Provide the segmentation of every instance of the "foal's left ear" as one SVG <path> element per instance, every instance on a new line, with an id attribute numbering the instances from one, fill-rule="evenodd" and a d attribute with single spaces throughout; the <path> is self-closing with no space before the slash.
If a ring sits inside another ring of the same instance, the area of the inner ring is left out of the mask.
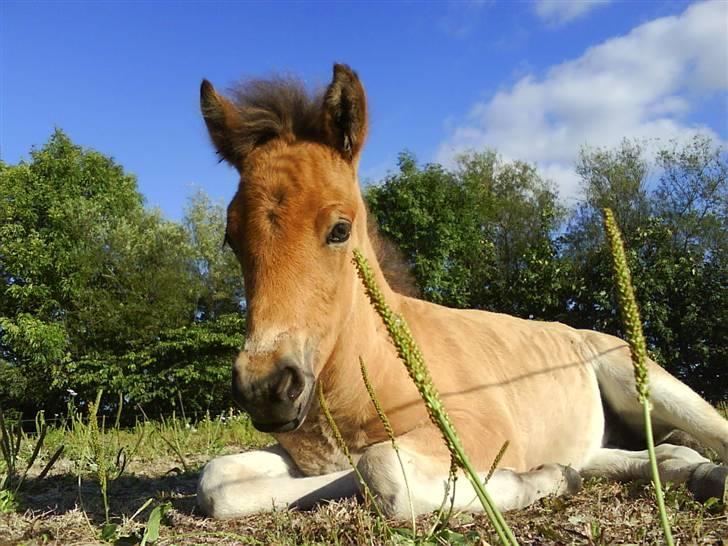
<path id="1" fill-rule="evenodd" d="M 357 160 L 367 134 L 367 122 L 366 99 L 364 89 L 357 75 L 349 66 L 342 64 L 335 64 L 333 70 L 333 79 L 324 96 L 322 116 L 323 130 L 330 145 L 340 152 L 345 159 L 352 162 Z"/>
<path id="2" fill-rule="evenodd" d="M 211 139 L 220 157 L 238 169 L 242 160 L 242 155 L 236 144 L 240 121 L 240 116 L 235 107 L 229 100 L 218 94 L 210 82 L 206 79 L 202 81 L 200 92 L 200 107 Z"/>

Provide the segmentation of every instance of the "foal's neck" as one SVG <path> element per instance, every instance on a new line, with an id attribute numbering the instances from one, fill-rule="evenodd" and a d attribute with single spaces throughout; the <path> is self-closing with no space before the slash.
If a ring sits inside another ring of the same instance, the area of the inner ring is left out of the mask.
<path id="1" fill-rule="evenodd" d="M 351 313 L 346 324 L 342 325 L 340 336 L 322 374 L 321 378 L 328 403 L 335 418 L 345 434 L 348 428 L 354 434 L 365 424 L 377 419 L 372 403 L 361 374 L 360 362 L 363 362 L 375 391 L 384 377 L 387 367 L 398 365 L 396 352 L 390 341 L 388 333 L 381 319 L 372 306 L 361 282 L 357 278 L 353 297 Z M 376 254 L 370 240 L 366 238 L 359 248 L 369 263 L 377 283 L 386 301 L 397 312 L 401 296 L 391 289 L 376 258 Z"/>

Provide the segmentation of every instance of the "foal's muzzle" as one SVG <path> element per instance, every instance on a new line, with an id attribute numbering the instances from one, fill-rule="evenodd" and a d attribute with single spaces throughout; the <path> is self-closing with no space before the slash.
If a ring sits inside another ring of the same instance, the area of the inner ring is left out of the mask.
<path id="1" fill-rule="evenodd" d="M 250 415 L 254 427 L 263 432 L 286 432 L 294 430 L 301 425 L 311 404 L 314 380 L 312 374 L 307 372 L 303 364 L 290 357 L 283 357 L 276 361 L 272 372 L 261 378 L 250 380 L 244 369 L 245 359 L 239 359 L 233 367 L 232 382 L 232 393 L 234 401 Z"/>

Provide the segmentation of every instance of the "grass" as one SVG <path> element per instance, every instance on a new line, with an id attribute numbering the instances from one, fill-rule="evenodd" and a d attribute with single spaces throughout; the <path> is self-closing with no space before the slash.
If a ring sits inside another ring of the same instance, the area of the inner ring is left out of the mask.
<path id="1" fill-rule="evenodd" d="M 672 546 L 674 542 L 664 502 L 664 497 L 656 458 L 651 417 L 651 407 L 647 363 L 647 350 L 638 308 L 631 279 L 631 273 L 627 264 L 626 256 L 621 234 L 612 210 L 604 208 L 604 226 L 613 259 L 613 268 L 621 317 L 629 346 L 634 369 L 636 394 L 643 408 L 643 420 L 653 483 L 660 520 L 666 544 Z"/>
<path id="2" fill-rule="evenodd" d="M 394 536 L 406 541 L 407 534 L 388 534 L 376 514 L 353 499 L 329 503 L 307 512 L 283 511 L 246 517 L 233 521 L 214 521 L 201 517 L 195 508 L 194 497 L 198 470 L 210 457 L 268 445 L 272 438 L 255 431 L 246 417 L 229 413 L 224 419 L 212 418 L 193 423 L 176 417 L 178 440 L 191 471 L 185 472 L 174 449 L 158 439 L 161 434 L 175 434 L 170 421 L 141 423 L 129 430 L 100 429 L 100 442 L 105 445 L 134 445 L 143 434 L 137 455 L 128 461 L 124 473 L 108 486 L 109 518 L 117 527 L 114 537 L 118 544 L 140 544 L 150 525 L 150 514 L 159 506 L 159 545 L 232 544 L 346 544 L 391 544 Z M 36 545 L 45 544 L 64 545 L 101 544 L 105 513 L 97 473 L 90 467 L 81 468 L 81 485 L 79 489 L 76 457 L 88 452 L 84 432 L 68 428 L 48 427 L 46 444 L 9 510 L 0 512 L 0 544 Z M 592 481 L 575 497 L 546 499 L 525 510 L 507 513 L 510 528 L 522 544 L 611 544 L 615 543 L 660 544 L 662 539 L 652 486 L 649 482 L 621 484 Z M 684 488 L 667 486 L 665 500 L 676 542 L 687 544 L 719 544 L 728 534 L 728 512 L 721 504 L 703 505 L 694 501 Z M 430 537 L 431 544 L 494 544 L 498 537 L 485 515 L 459 514 L 451 518 L 446 529 Z M 45 462 L 59 444 L 67 449 L 46 477 L 38 478 Z M 418 535 L 426 536 L 436 523 L 437 513 L 416 518 Z M 35 436 L 29 435 L 27 448 L 19 453 L 22 465 L 30 455 Z M 412 522 L 388 520 L 387 525 L 393 529 L 409 528 Z M 139 513 L 135 513 L 151 499 L 150 503 Z M 0 463 L 0 476 L 5 470 Z"/>
<path id="3" fill-rule="evenodd" d="M 27 434 L 15 423 L 4 424 L 5 438 L 13 438 L 13 458 L 4 457 L 0 463 L 0 483 L 23 468 L 23 487 L 16 486 L 0 490 L 0 545 L 7 536 L 22 544 L 29 534 L 22 522 L 33 513 L 33 526 L 39 523 L 35 510 L 41 510 L 51 527 L 56 524 L 63 539 L 56 543 L 65 544 L 77 535 L 81 543 L 98 542 L 133 544 L 147 544 L 152 542 L 171 498 L 176 498 L 174 490 L 164 491 L 175 480 L 193 492 L 197 472 L 203 463 L 220 453 L 235 452 L 271 444 L 272 438 L 254 430 L 247 417 L 232 412 L 215 418 L 208 416 L 194 423 L 184 418 L 173 417 L 154 422 L 145 419 L 128 429 L 106 425 L 106 417 L 96 416 L 102 400 L 100 392 L 97 400 L 89 405 L 89 414 L 84 417 L 70 407 L 67 417 L 59 426 L 47 427 L 44 422 L 38 434 Z M 50 532 L 40 542 L 51 540 L 57 532 Z M 25 530 L 21 536 L 14 536 L 15 527 Z M 75 523 L 65 522 L 71 513 L 77 519 Z"/>
<path id="4" fill-rule="evenodd" d="M 441 400 L 437 389 L 432 380 L 422 354 L 404 318 L 391 310 L 375 280 L 373 273 L 366 259 L 360 251 L 354 249 L 354 261 L 357 271 L 372 305 L 381 318 L 397 351 L 398 355 L 418 390 L 432 422 L 440 431 L 444 442 L 450 452 L 453 461 L 460 467 L 471 484 L 482 506 L 493 525 L 502 544 L 516 546 L 518 542 L 470 461 L 464 450 L 460 439 Z"/>

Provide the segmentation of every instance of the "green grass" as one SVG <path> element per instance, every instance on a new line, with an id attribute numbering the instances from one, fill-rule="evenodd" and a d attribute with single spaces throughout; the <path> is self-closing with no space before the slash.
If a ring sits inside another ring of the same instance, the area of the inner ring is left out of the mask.
<path id="1" fill-rule="evenodd" d="M 638 307 L 636 300 L 621 234 L 612 210 L 604 208 L 604 226 L 613 259 L 613 270 L 622 323 L 629 346 L 634 369 L 636 394 L 643 408 L 643 418 L 646 442 L 650 461 L 652 480 L 655 490 L 655 495 L 666 544 L 672 546 L 674 542 L 669 521 L 664 503 L 664 499 L 656 457 L 651 418 L 651 405 L 649 395 L 647 359 L 647 350 Z"/>
<path id="2" fill-rule="evenodd" d="M 387 520 L 387 526 L 401 532 L 389 534 L 375 513 L 351 499 L 327 504 L 308 512 L 283 511 L 246 517 L 233 521 L 213 521 L 202 517 L 195 509 L 194 498 L 198 471 L 211 457 L 269 445 L 271 438 L 254 430 L 246 416 L 230 413 L 223 419 L 211 418 L 193 423 L 175 416 L 176 422 L 143 422 L 128 430 L 105 427 L 99 439 L 104 446 L 140 446 L 134 458 L 128 461 L 121 477 L 108 483 L 109 520 L 114 526 L 114 539 L 129 537 L 123 544 L 139 544 L 150 526 L 150 516 L 157 506 L 160 519 L 158 545 L 235 544 L 357 544 L 391 544 L 392 536 L 404 544 L 412 522 Z M 96 471 L 89 465 L 79 463 L 90 453 L 85 429 L 69 426 L 65 428 L 49 427 L 43 449 L 17 496 L 0 496 L 0 544 L 54 545 L 101 544 L 105 513 Z M 575 497 L 546 499 L 525 510 L 508 513 L 508 521 L 517 538 L 525 544 L 602 544 L 619 543 L 660 544 L 661 536 L 652 487 L 646 482 L 622 485 L 595 480 Z M 719 503 L 708 506 L 696 503 L 682 487 L 666 487 L 665 500 L 676 540 L 682 543 L 715 544 L 728 535 L 728 514 Z M 416 518 L 417 535 L 429 538 L 431 544 L 496 543 L 497 535 L 485 516 L 464 514 L 452 516 L 446 528 L 430 535 L 438 514 L 430 514 Z M 60 445 L 67 446 L 63 455 L 45 478 L 37 478 L 48 457 Z M 190 472 L 185 472 L 174 449 L 159 437 L 176 435 Z M 20 465 L 24 465 L 36 438 L 29 433 L 27 448 L 20 451 Z M 0 462 L 0 477 L 5 470 Z"/>
<path id="3" fill-rule="evenodd" d="M 129 450 L 143 438 L 136 452 L 135 459 L 140 461 L 162 458 L 175 460 L 181 469 L 182 464 L 176 451 L 170 444 L 178 443 L 184 456 L 194 459 L 213 456 L 233 446 L 247 449 L 269 445 L 273 442 L 273 438 L 254 429 L 247 416 L 236 411 L 232 411 L 225 415 L 213 417 L 209 416 L 195 422 L 174 415 L 161 420 L 140 420 L 134 426 L 126 428 L 107 428 L 104 434 L 107 444 Z M 53 451 L 61 445 L 65 445 L 64 459 L 78 461 L 87 456 L 89 448 L 85 424 L 77 422 L 65 428 L 55 427 L 50 429 L 45 440 L 46 451 Z M 0 461 L 0 473 L 3 465 Z"/>
<path id="4" fill-rule="evenodd" d="M 483 508 L 496 530 L 500 543 L 506 545 L 517 546 L 518 542 L 470 461 L 446 409 L 442 403 L 437 389 L 433 382 L 421 351 L 409 328 L 404 317 L 394 313 L 385 300 L 367 260 L 359 250 L 355 248 L 353 261 L 371 304 L 382 320 L 401 361 L 418 390 L 428 412 L 431 421 L 440 430 L 443 442 L 450 452 L 453 461 L 463 472 L 471 484 Z"/>

